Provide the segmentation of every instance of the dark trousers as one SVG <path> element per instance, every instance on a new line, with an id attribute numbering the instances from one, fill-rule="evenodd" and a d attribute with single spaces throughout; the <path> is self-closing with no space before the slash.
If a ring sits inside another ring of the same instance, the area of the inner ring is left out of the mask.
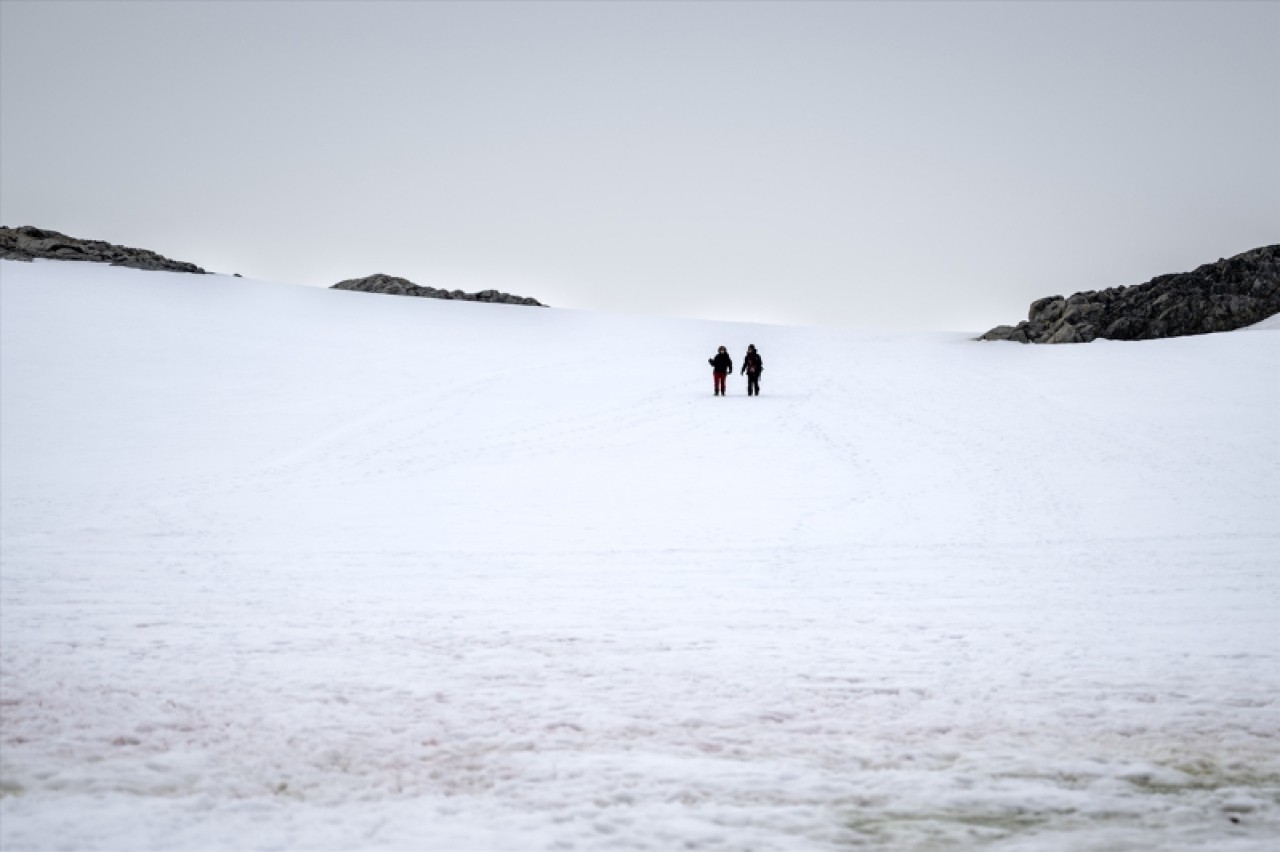
<path id="1" fill-rule="evenodd" d="M 759 372 L 747 372 L 747 389 L 748 395 L 759 395 Z"/>
<path id="2" fill-rule="evenodd" d="M 714 395 L 725 395 L 726 379 L 727 374 L 722 372 L 713 372 L 714 386 Z"/>

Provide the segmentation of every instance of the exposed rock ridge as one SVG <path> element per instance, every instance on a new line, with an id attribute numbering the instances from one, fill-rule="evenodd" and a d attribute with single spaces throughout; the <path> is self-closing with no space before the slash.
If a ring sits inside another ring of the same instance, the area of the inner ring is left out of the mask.
<path id="1" fill-rule="evenodd" d="M 76 239 L 54 231 L 25 226 L 14 228 L 0 226 L 0 259 L 27 261 L 43 259 L 94 262 L 146 270 L 158 270 L 200 274 L 207 274 L 205 270 L 193 264 L 172 260 L 149 250 L 120 246 L 101 241 Z"/>
<path id="2" fill-rule="evenodd" d="M 381 274 L 375 274 L 364 278 L 346 280 L 333 285 L 331 289 L 337 289 L 439 299 L 513 304 L 533 306 L 544 306 L 540 302 L 532 298 L 522 297 L 494 290 L 486 290 L 469 294 L 459 290 L 448 291 L 433 287 L 417 285 L 407 279 Z"/>
<path id="3" fill-rule="evenodd" d="M 1145 284 L 1076 293 L 1067 299 L 1057 295 L 1032 302 L 1027 320 L 1012 326 L 999 326 L 982 335 L 981 340 L 1008 340 L 1025 343 L 1065 343 L 1086 342 L 1099 338 L 1119 340 L 1141 340 L 1229 331 L 1251 325 L 1280 312 L 1280 245 L 1270 245 L 1202 266 L 1191 272 L 1158 276 Z"/>

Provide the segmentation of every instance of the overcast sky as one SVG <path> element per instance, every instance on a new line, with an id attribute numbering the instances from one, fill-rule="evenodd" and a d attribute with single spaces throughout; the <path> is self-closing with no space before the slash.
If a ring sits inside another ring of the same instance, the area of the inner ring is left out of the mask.
<path id="1" fill-rule="evenodd" d="M 1280 240 L 1280 3 L 477 2 L 3 2 L 0 9 L 0 220 L 147 248 L 218 271 L 320 286 L 378 271 L 449 289 L 499 288 L 564 307 L 773 322 L 976 331 L 1024 318 L 1028 302 L 1041 296 L 1136 283 Z"/>

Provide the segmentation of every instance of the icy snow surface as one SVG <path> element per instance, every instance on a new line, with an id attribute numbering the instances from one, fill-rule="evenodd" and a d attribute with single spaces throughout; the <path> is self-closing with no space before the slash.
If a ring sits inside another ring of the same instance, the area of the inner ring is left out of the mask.
<path id="1" fill-rule="evenodd" d="M 250 281 L 63 263 L 0 263 L 3 566 L 0 576 L 0 844 L 4 850 L 81 849 L 745 850 L 814 849 L 1275 849 L 1280 815 L 1280 330 L 1157 341 L 1050 347 L 974 342 L 958 334 L 886 334 L 622 317 L 561 310 L 395 298 Z M 724 343 L 737 363 L 749 342 L 766 358 L 762 397 L 748 399 L 736 374 L 728 398 L 713 398 L 707 359 Z"/>

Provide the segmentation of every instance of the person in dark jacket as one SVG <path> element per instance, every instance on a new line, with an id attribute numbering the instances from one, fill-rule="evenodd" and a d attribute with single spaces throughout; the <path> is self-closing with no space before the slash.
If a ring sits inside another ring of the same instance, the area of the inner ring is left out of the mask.
<path id="1" fill-rule="evenodd" d="M 720 346 L 716 355 L 707 362 L 713 367 L 714 395 L 725 395 L 726 376 L 732 372 L 732 361 L 725 346 Z"/>
<path id="2" fill-rule="evenodd" d="M 759 395 L 760 388 L 759 383 L 760 376 L 763 370 L 763 362 L 754 345 L 749 345 L 747 352 L 743 359 L 741 373 L 745 373 L 747 377 L 747 389 L 748 395 Z"/>

